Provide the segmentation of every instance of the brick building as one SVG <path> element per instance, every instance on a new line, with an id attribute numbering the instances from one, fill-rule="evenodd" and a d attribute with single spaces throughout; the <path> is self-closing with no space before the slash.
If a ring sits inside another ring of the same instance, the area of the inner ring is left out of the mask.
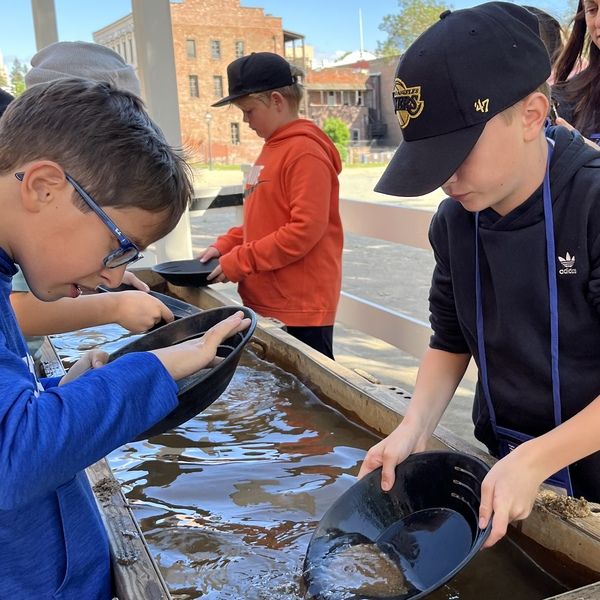
<path id="1" fill-rule="evenodd" d="M 196 160 L 208 162 L 209 157 L 216 162 L 233 164 L 251 161 L 257 154 L 263 142 L 242 121 L 241 112 L 234 107 L 212 108 L 211 104 L 227 93 L 227 65 L 236 58 L 254 51 L 269 51 L 284 55 L 284 35 L 281 18 L 264 14 L 263 8 L 240 7 L 240 0 L 186 0 L 170 4 L 182 138 L 184 145 Z M 93 33 L 95 42 L 112 48 L 128 62 L 136 66 L 134 26 L 132 14 L 127 16 Z M 292 34 L 296 44 L 301 36 Z"/>
<path id="2" fill-rule="evenodd" d="M 352 139 L 357 143 L 369 140 L 368 145 L 381 139 L 386 129 L 381 120 L 379 75 L 370 75 L 369 63 L 365 61 L 358 65 L 309 71 L 313 56 L 312 48 L 304 45 L 304 35 L 284 30 L 281 18 L 265 14 L 262 8 L 240 7 L 240 0 L 183 0 L 170 3 L 179 108 L 183 143 L 194 161 L 208 163 L 237 164 L 253 162 L 264 142 L 243 122 L 241 112 L 235 107 L 212 108 L 211 104 L 227 94 L 227 65 L 240 56 L 257 51 L 271 51 L 286 57 L 306 71 L 305 86 L 307 94 L 300 108 L 302 116 L 313 119 L 320 126 L 329 115 L 339 117 L 350 126 Z M 133 18 L 130 14 L 93 33 L 94 41 L 113 49 L 132 65 L 137 66 Z"/>

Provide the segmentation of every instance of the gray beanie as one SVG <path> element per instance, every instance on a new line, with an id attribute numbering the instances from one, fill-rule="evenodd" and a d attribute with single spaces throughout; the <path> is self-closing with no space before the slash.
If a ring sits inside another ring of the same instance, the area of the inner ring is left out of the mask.
<path id="1" fill-rule="evenodd" d="M 34 55 L 31 60 L 32 68 L 25 74 L 25 83 L 28 88 L 33 85 L 70 77 L 77 77 L 100 81 L 107 81 L 112 83 L 118 88 L 140 96 L 141 92 L 140 83 L 133 67 L 127 64 L 120 55 L 108 48 L 98 44 L 86 42 L 56 42 L 44 48 Z"/>

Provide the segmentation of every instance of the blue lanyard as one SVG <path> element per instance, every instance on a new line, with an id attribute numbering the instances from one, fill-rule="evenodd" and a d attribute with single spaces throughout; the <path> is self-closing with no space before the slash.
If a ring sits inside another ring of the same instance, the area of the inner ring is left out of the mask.
<path id="1" fill-rule="evenodd" d="M 559 367 L 558 328 L 558 300 L 556 270 L 554 267 L 556 260 L 553 219 L 549 172 L 550 163 L 553 151 L 553 141 L 548 139 L 548 154 L 543 185 L 543 202 L 545 225 L 547 263 L 550 312 L 550 341 L 552 388 L 555 427 L 562 423 L 561 409 Z M 485 399 L 488 409 L 490 420 L 495 436 L 498 437 L 496 417 L 490 393 L 484 337 L 484 322 L 481 283 L 479 248 L 479 213 L 475 213 L 475 267 L 476 311 L 477 340 L 481 381 Z"/>
<path id="2" fill-rule="evenodd" d="M 600 145 L 600 133 L 594 133 L 589 136 L 589 140 L 590 139 L 595 143 L 598 145 Z"/>

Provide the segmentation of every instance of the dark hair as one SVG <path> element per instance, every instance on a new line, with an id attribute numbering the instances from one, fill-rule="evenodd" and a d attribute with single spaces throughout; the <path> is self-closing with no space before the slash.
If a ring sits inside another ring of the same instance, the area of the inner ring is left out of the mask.
<path id="1" fill-rule="evenodd" d="M 33 86 L 10 104 L 0 120 L 0 175 L 19 169 L 25 163 L 42 159 L 55 161 L 82 185 L 100 205 L 122 208 L 134 207 L 153 212 L 165 212 L 165 217 L 159 231 L 152 232 L 158 240 L 174 228 L 191 200 L 193 193 L 190 169 L 178 151 L 169 146 L 159 128 L 148 116 L 140 99 L 131 93 L 115 88 L 111 83 L 71 78 Z M 74 191 L 74 199 L 82 210 L 89 210 Z"/>
<path id="2" fill-rule="evenodd" d="M 595 113 L 600 104 L 600 51 L 586 34 L 585 12 L 583 6 L 583 0 L 579 0 L 570 35 L 561 54 L 556 62 L 555 77 L 555 86 L 561 97 L 573 105 L 574 126 L 585 135 L 595 132 L 600 124 L 596 123 Z M 577 65 L 582 63 L 585 57 L 589 58 L 588 66 L 582 71 L 570 79 L 569 77 Z"/>
<path id="3" fill-rule="evenodd" d="M 546 47 L 552 64 L 556 61 L 562 50 L 563 46 L 562 29 L 558 20 L 546 12 L 536 7 L 530 6 L 524 6 L 527 10 L 531 12 L 537 17 L 540 31 L 540 36 Z"/>

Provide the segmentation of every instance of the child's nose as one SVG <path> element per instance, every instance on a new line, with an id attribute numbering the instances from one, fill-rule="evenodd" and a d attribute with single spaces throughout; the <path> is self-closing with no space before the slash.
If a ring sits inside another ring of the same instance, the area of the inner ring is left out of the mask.
<path id="1" fill-rule="evenodd" d="M 109 269 L 110 268 L 105 268 L 101 271 L 101 275 L 103 279 L 106 283 L 107 287 L 113 288 L 117 288 L 122 282 L 125 270 L 126 270 L 126 265 L 121 266 Z"/>
<path id="2" fill-rule="evenodd" d="M 458 178 L 457 175 L 457 173 L 456 172 L 451 175 L 451 177 L 441 186 L 443 187 L 456 182 Z"/>

